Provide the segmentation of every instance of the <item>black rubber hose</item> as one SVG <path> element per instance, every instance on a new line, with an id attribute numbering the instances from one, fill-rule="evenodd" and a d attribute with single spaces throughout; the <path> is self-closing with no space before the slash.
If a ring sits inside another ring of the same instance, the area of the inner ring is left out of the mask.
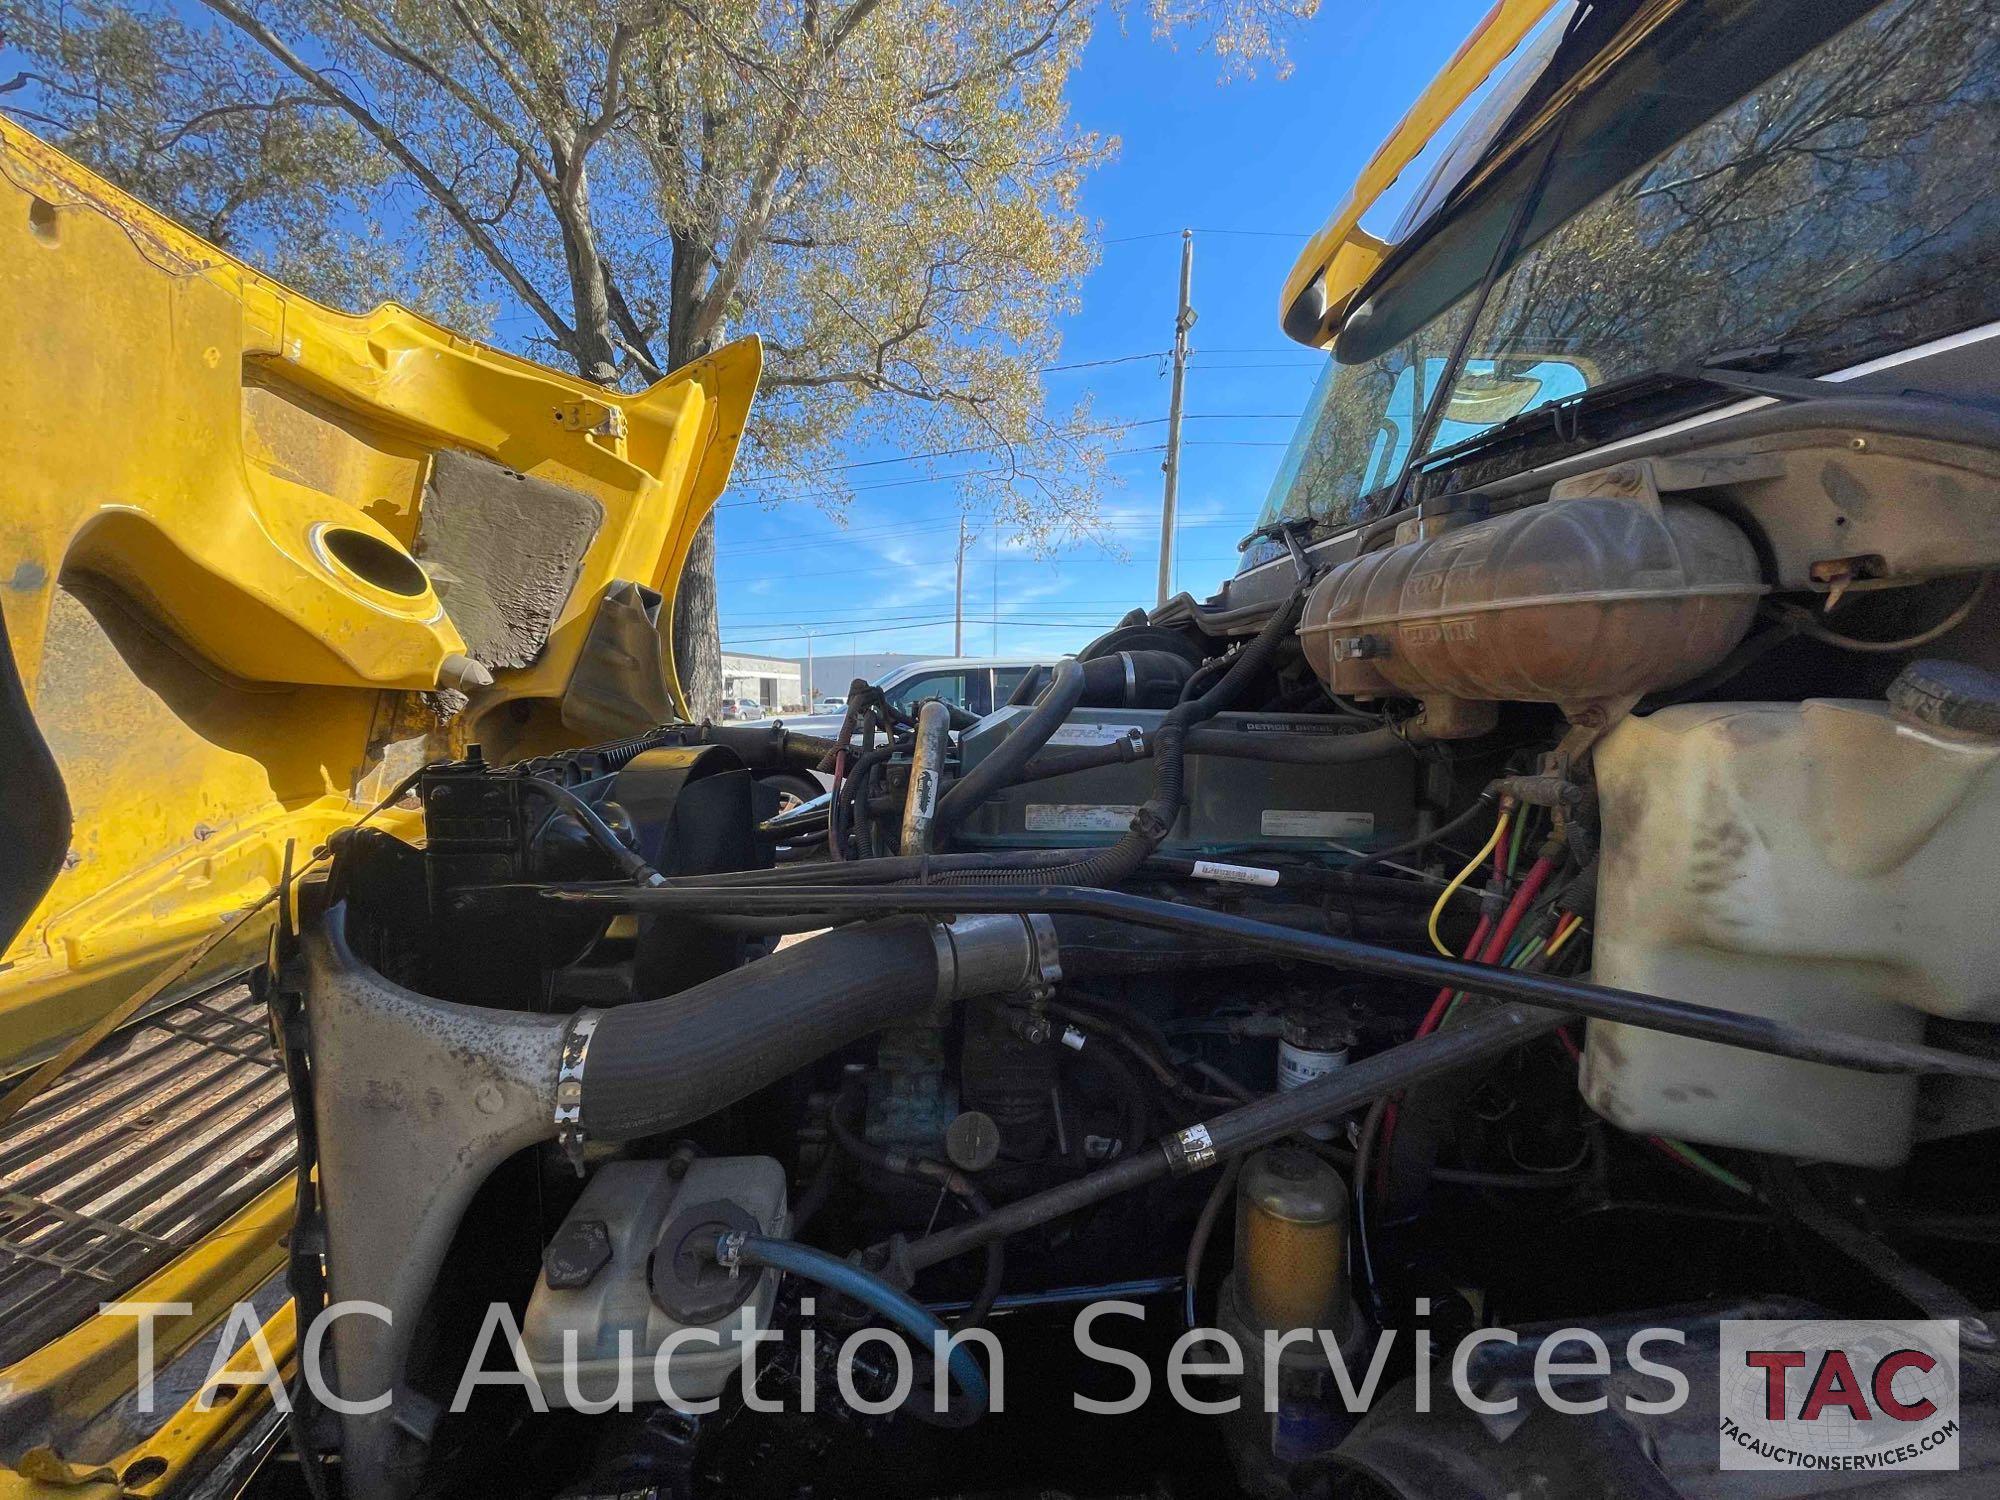
<path id="1" fill-rule="evenodd" d="M 1184 701 L 1199 697 L 1213 682 L 1233 664 L 1233 659 L 1227 654 L 1205 663 L 1194 671 L 1183 685 L 1181 697 Z"/>
<path id="2" fill-rule="evenodd" d="M 1151 753 L 1143 738 L 1126 735 L 1105 744 L 1046 754 L 1036 757 L 1013 777 L 1011 784 L 1017 785 L 1069 775 L 1097 768 L 1149 758 Z"/>
<path id="3" fill-rule="evenodd" d="M 811 770 L 827 755 L 838 747 L 837 739 L 804 734 L 784 728 L 781 720 L 767 725 L 731 725 L 707 724 L 700 728 L 700 741 L 726 746 L 735 751 L 747 766 L 758 769 L 783 768 Z"/>
<path id="4" fill-rule="evenodd" d="M 1159 1056 L 1141 1040 L 1113 1019 L 1057 1001 L 1044 1002 L 1049 1013 L 1087 1032 L 1094 1032 L 1113 1043 L 1123 1047 L 1140 1062 L 1162 1087 L 1182 1097 L 1199 1099 L 1199 1094 L 1179 1078 L 1169 1061 Z"/>
<path id="5" fill-rule="evenodd" d="M 933 883 L 949 885 L 1059 884 L 1114 887 L 1130 877 L 1166 838 L 1182 812 L 1184 797 L 1184 748 L 1188 729 L 1224 710 L 1268 665 L 1291 630 L 1301 596 L 1295 595 L 1278 608 L 1215 686 L 1198 698 L 1180 703 L 1168 713 L 1151 738 L 1156 774 L 1151 796 L 1133 817 L 1129 831 L 1112 845 L 1079 858 L 1052 865 L 1025 859 L 1015 868 L 955 871 L 930 876 Z"/>
<path id="6" fill-rule="evenodd" d="M 1033 755 L 1043 747 L 1068 718 L 1081 700 L 1087 683 L 1084 666 L 1071 657 L 1058 662 L 1052 682 L 1016 727 L 987 757 L 953 784 L 938 804 L 935 819 L 937 833 L 941 836 L 964 820 L 992 794 L 1012 781 Z"/>
<path id="7" fill-rule="evenodd" d="M 577 821 L 593 844 L 609 857 L 623 874 L 635 884 L 649 885 L 658 883 L 663 877 L 639 855 L 622 841 L 592 805 L 570 789 L 539 777 L 522 777 L 524 787 L 555 802 L 559 808 Z"/>
<path id="8" fill-rule="evenodd" d="M 1148 1098 L 1138 1079 L 1117 1053 L 1098 1048 L 1087 1060 L 1110 1078 L 1121 1105 L 1122 1132 L 1118 1142 L 1118 1155 L 1124 1155 L 1141 1150 L 1146 1146 L 1149 1115 Z M 1063 1046 L 1063 1051 L 1073 1064 L 1083 1056 Z"/>
<path id="9" fill-rule="evenodd" d="M 1493 799 L 1490 793 L 1483 792 L 1470 806 L 1430 832 L 1372 852 L 1352 867 L 1349 873 L 1356 875 L 1364 874 L 1373 866 L 1419 852 L 1458 833 L 1491 811 Z"/>
<path id="10" fill-rule="evenodd" d="M 862 1036 L 928 1009 L 935 1001 L 939 976 L 932 921 L 912 916 L 840 929 L 657 1001 L 618 1006 L 603 1012 L 588 1046 L 582 1126 L 593 1139 L 626 1140 L 675 1128 L 701 1119 Z"/>
<path id="11" fill-rule="evenodd" d="M 857 757 L 848 772 L 842 795 L 847 804 L 847 816 L 844 827 L 853 833 L 860 858 L 866 860 L 874 855 L 874 832 L 872 815 L 867 805 L 868 787 L 876 770 L 891 759 L 900 749 L 894 743 L 865 752 Z"/>
<path id="12" fill-rule="evenodd" d="M 1175 652 L 1156 650 L 1122 651 L 1084 661 L 1085 689 L 1082 701 L 1084 706 L 1111 708 L 1157 708 L 1177 703 L 1193 669 L 1187 658 Z"/>
<path id="13" fill-rule="evenodd" d="M 1029 669 L 1019 681 L 1003 706 L 1008 707 L 1020 706 L 1032 703 L 1040 691 L 1048 671 L 1046 667 L 1038 665 Z"/>

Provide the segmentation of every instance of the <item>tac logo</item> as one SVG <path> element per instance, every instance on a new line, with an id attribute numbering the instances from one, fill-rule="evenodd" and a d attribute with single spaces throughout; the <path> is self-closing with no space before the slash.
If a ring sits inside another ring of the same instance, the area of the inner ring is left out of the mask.
<path id="1" fill-rule="evenodd" d="M 1724 1470 L 1956 1470 L 1959 1465 L 1959 1381 L 1958 1326 L 1955 1321 L 1823 1320 L 1723 1320 L 1720 1325 L 1720 1467 Z"/>

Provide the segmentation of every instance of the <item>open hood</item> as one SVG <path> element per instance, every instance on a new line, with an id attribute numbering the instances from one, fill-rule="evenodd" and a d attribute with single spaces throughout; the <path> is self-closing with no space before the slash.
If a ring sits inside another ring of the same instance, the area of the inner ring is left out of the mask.
<path id="1" fill-rule="evenodd" d="M 608 391 L 465 339 L 392 303 L 358 316 L 329 310 L 255 273 L 4 120 L 0 122 L 0 393 L 0 780 L 0 1074 L 36 1061 L 274 887 L 290 845 L 300 860 L 423 759 L 481 740 L 493 757 L 525 755 L 647 726 L 684 710 L 667 636 L 675 587 L 695 533 L 727 479 L 761 370 L 757 341 L 735 343 L 632 396 Z M 207 956 L 179 993 L 242 966 L 264 941 L 257 923 Z"/>

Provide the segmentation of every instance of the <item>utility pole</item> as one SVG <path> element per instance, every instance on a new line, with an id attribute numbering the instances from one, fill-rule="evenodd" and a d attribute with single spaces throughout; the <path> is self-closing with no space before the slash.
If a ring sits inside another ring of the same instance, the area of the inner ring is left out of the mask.
<path id="1" fill-rule="evenodd" d="M 1184 228 L 1180 272 L 1178 313 L 1176 318 L 1166 452 L 1157 595 L 1157 604 L 1165 605 L 1171 593 L 1176 520 L 1184 385 L 1188 352 L 1188 336 L 1196 317 L 1191 307 L 1192 231 Z"/>
<path id="2" fill-rule="evenodd" d="M 816 700 L 813 685 L 813 672 L 814 638 L 812 629 L 808 628 L 804 633 L 806 645 L 805 677 L 803 689 L 804 712 L 812 714 Z"/>
<path id="3" fill-rule="evenodd" d="M 954 639 L 953 656 L 963 656 L 964 566 L 967 546 L 967 527 L 965 515 L 961 513 L 959 524 L 956 560 Z"/>

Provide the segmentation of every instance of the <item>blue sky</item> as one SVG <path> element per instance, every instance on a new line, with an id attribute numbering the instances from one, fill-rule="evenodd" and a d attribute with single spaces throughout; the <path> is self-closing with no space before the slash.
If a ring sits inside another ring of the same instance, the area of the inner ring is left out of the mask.
<path id="1" fill-rule="evenodd" d="M 1286 340 L 1276 324 L 1280 284 L 1306 236 L 1332 212 L 1384 136 L 1485 12 L 1490 0 L 1433 0 L 1422 6 L 1374 0 L 1326 0 L 1319 18 L 1292 38 L 1293 75 L 1219 85 L 1215 59 L 1189 46 L 1176 51 L 1152 41 L 1139 17 L 1124 32 L 1107 19 L 1071 81 L 1072 114 L 1080 126 L 1120 137 L 1119 157 L 1088 180 L 1083 208 L 1101 227 L 1103 254 L 1064 330 L 1063 365 L 1166 350 L 1172 337 L 1182 227 L 1195 229 L 1193 360 L 1188 380 L 1175 584 L 1201 597 L 1235 569 L 1235 543 L 1250 529 L 1323 358 Z M 803 656 L 805 625 L 815 626 L 819 654 L 888 651 L 949 655 L 957 510 L 951 482 L 923 483 L 919 464 L 875 464 L 857 476 L 844 523 L 803 505 L 770 510 L 728 495 L 718 517 L 718 567 L 724 647 L 771 655 Z M 1158 451 L 1137 451 L 1111 461 L 1124 483 L 1103 494 L 1104 542 L 1037 559 L 1008 534 L 978 534 L 967 561 L 966 652 L 1049 656 L 1080 645 L 1129 608 L 1154 602 L 1161 482 Z M 1168 400 L 1167 361 L 1150 358 L 1047 375 L 1052 401 L 1091 390 L 1095 415 L 1107 423 L 1164 418 Z M 1423 173 L 1420 161 L 1368 222 L 1379 230 Z M 1164 440 L 1158 424 L 1125 440 L 1138 449 Z"/>

